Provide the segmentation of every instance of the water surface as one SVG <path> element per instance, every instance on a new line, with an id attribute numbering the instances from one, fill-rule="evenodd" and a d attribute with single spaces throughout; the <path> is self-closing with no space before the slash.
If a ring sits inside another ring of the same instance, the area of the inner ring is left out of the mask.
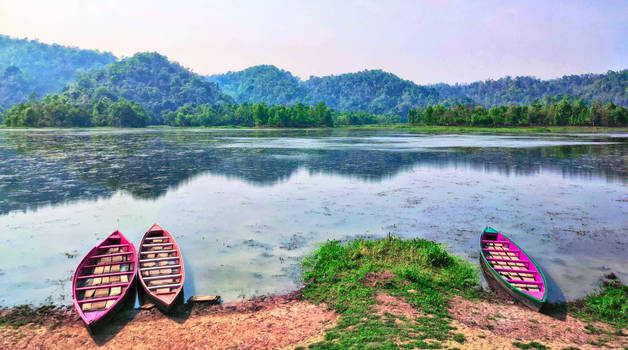
<path id="1" fill-rule="evenodd" d="M 299 286 L 299 259 L 328 239 L 378 238 L 390 232 L 405 238 L 422 237 L 444 243 L 449 251 L 477 263 L 477 236 L 486 224 L 505 231 L 537 259 L 551 280 L 550 300 L 579 298 L 597 286 L 603 274 L 612 271 L 628 281 L 628 158 L 627 134 L 588 135 L 430 135 L 400 131 L 372 130 L 154 130 L 0 130 L 0 306 L 45 302 L 70 303 L 70 277 L 83 254 L 117 228 L 135 243 L 154 221 L 173 232 L 184 253 L 187 273 L 185 295 L 219 294 L 226 300 L 291 290 Z"/>

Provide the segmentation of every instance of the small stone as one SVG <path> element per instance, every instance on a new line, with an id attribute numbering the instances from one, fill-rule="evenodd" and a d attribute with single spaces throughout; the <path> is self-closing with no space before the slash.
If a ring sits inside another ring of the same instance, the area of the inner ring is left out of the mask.
<path id="1" fill-rule="evenodd" d="M 605 278 L 612 280 L 616 280 L 617 278 L 617 276 L 612 272 L 611 272 L 607 274 L 606 273 Z"/>

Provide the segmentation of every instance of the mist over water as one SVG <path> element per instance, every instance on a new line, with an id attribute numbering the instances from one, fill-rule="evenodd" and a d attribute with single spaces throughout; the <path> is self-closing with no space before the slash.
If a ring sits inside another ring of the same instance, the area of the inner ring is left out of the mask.
<path id="1" fill-rule="evenodd" d="M 431 135 L 389 130 L 146 130 L 0 130 L 0 306 L 44 302 L 71 303 L 71 275 L 84 254 L 117 228 L 136 244 L 152 223 L 158 222 L 176 236 L 184 255 L 187 275 L 185 295 L 219 294 L 225 299 L 289 291 L 299 286 L 299 260 L 327 239 L 376 238 L 391 232 L 405 238 L 422 237 L 444 243 L 449 251 L 478 262 L 478 235 L 487 224 L 506 232 L 532 255 L 556 284 L 550 288 L 550 300 L 578 298 L 595 288 L 604 272 L 614 271 L 621 279 L 628 280 L 628 171 L 628 136 L 620 134 L 596 135 Z"/>

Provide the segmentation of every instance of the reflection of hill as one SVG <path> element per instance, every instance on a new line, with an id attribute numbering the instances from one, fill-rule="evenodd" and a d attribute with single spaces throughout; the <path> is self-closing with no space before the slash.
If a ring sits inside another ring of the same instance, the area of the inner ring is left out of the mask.
<path id="1" fill-rule="evenodd" d="M 255 147 L 228 147 L 238 139 L 216 137 L 216 134 L 187 132 L 157 133 L 145 132 L 124 134 L 114 133 L 96 134 L 78 133 L 73 135 L 49 133 L 8 132 L 0 134 L 0 213 L 81 199 L 92 199 L 109 196 L 117 190 L 124 190 L 139 198 L 156 198 L 193 176 L 205 172 L 234 177 L 258 185 L 270 185 L 283 180 L 302 167 L 313 173 L 337 174 L 372 181 L 377 181 L 415 166 L 470 168 L 483 171 L 496 171 L 507 174 L 531 175 L 544 171 L 561 173 L 566 176 L 604 177 L 608 180 L 624 182 L 627 177 L 625 144 L 564 146 L 529 148 L 427 148 L 414 151 L 378 150 L 367 150 L 359 148 L 264 148 L 264 142 L 257 142 Z"/>

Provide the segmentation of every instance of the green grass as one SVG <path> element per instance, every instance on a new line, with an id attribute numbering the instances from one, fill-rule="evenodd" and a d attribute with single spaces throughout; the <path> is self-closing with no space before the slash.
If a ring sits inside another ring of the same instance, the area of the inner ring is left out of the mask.
<path id="1" fill-rule="evenodd" d="M 463 336 L 454 332 L 446 307 L 450 298 L 456 294 L 472 298 L 477 296 L 474 288 L 478 285 L 477 273 L 470 263 L 449 254 L 439 244 L 421 239 L 405 240 L 392 237 L 378 241 L 356 240 L 345 244 L 335 241 L 329 241 L 303 261 L 305 286 L 303 293 L 306 299 L 316 303 L 325 303 L 336 311 L 339 317 L 337 326 L 327 332 L 325 341 L 309 346 L 315 349 L 382 349 L 405 348 L 438 348 L 443 341 L 452 340 L 460 343 L 465 341 Z M 415 320 L 392 314 L 378 315 L 373 307 L 380 292 L 401 298 L 421 312 Z M 373 283 L 365 283 L 366 274 L 388 270 L 392 278 Z"/>
<path id="2" fill-rule="evenodd" d="M 540 343 L 536 342 L 533 341 L 528 343 L 514 342 L 513 343 L 514 346 L 520 349 L 530 349 L 545 350 L 549 349 L 548 347 Z"/>
<path id="3" fill-rule="evenodd" d="M 8 312 L 2 312 L 0 318 L 0 326 L 6 326 L 14 328 L 18 328 L 28 324 L 42 324 L 50 318 L 56 316 L 59 310 L 55 305 L 44 305 L 39 307 L 35 307 L 28 305 L 21 305 L 13 308 Z"/>
<path id="4" fill-rule="evenodd" d="M 610 324 L 620 329 L 628 327 L 628 286 L 624 285 L 617 281 L 612 281 L 604 285 L 598 293 L 592 293 L 583 299 L 570 305 L 571 310 L 575 316 L 585 320 L 594 321 L 601 321 Z"/>

